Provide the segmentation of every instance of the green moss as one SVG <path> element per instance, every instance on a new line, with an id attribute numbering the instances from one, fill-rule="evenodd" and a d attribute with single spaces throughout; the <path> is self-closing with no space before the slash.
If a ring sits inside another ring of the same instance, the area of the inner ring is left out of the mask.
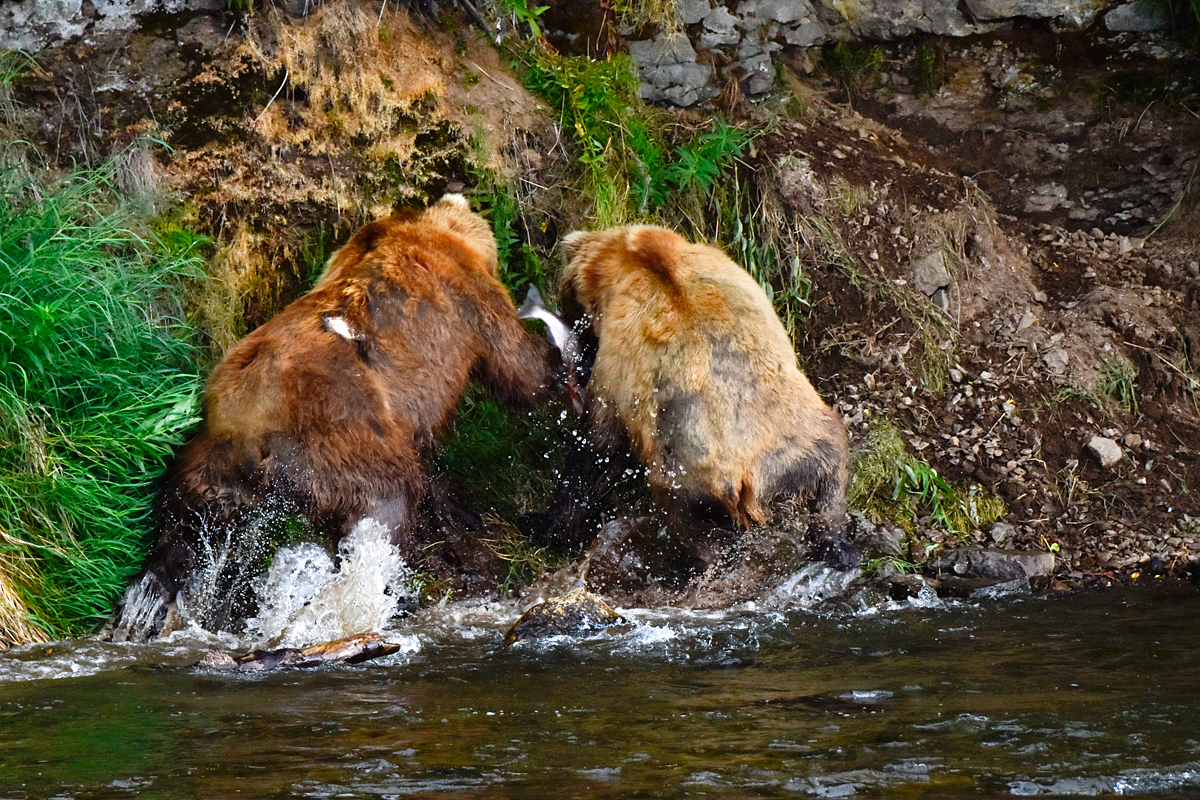
<path id="1" fill-rule="evenodd" d="M 919 518 L 926 516 L 931 524 L 960 537 L 1004 517 L 1006 510 L 1002 501 L 979 486 L 973 484 L 964 492 L 951 486 L 932 466 L 912 453 L 894 425 L 882 418 L 871 421 L 866 442 L 853 453 L 851 467 L 852 474 L 848 500 L 851 507 L 861 510 L 871 521 L 894 523 L 911 532 Z"/>

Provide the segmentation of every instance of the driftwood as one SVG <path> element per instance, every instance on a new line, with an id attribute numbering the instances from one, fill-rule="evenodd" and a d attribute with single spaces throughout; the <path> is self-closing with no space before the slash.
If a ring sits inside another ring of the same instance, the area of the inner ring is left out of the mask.
<path id="1" fill-rule="evenodd" d="M 239 656 L 218 650 L 209 651 L 194 666 L 210 669 L 225 670 L 267 670 L 285 667 L 309 667 L 327 663 L 358 663 L 394 653 L 400 649 L 398 645 L 386 642 L 377 633 L 366 633 L 301 649 L 287 648 L 272 650 L 258 650 Z"/>

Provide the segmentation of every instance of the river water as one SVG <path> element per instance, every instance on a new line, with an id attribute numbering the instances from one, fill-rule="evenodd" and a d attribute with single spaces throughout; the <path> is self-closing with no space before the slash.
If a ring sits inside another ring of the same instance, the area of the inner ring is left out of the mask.
<path id="1" fill-rule="evenodd" d="M 402 651 L 369 663 L 251 673 L 216 672 L 190 667 L 208 647 L 237 647 L 230 637 L 206 637 L 193 630 L 147 646 L 78 640 L 18 649 L 0 656 L 0 798 L 363 797 L 547 798 L 660 797 L 990 797 L 1015 795 L 1200 797 L 1200 594 L 1191 587 L 1153 585 L 1139 588 L 968 601 L 904 603 L 854 613 L 742 608 L 730 612 L 629 611 L 632 626 L 584 640 L 501 646 L 503 634 L 520 609 L 515 605 L 449 604 L 394 623 L 385 633 Z"/>

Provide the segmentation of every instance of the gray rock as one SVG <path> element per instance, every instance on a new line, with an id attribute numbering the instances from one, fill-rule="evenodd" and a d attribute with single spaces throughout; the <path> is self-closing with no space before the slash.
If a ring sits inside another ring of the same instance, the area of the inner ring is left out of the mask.
<path id="1" fill-rule="evenodd" d="M 738 29 L 739 19 L 722 6 L 714 10 L 704 18 L 704 30 L 701 36 L 703 43 L 707 46 L 732 45 L 737 44 L 741 41 L 742 35 Z"/>
<path id="2" fill-rule="evenodd" d="M 639 92 L 642 99 L 648 102 L 669 102 L 682 107 L 687 107 L 716 95 L 716 90 L 711 84 L 712 70 L 710 66 L 697 63 L 695 49 L 684 34 L 661 34 L 653 39 L 630 42 L 630 51 L 634 61 L 638 64 L 641 81 Z"/>
<path id="3" fill-rule="evenodd" d="M 977 32 L 981 29 L 971 24 L 958 10 L 958 0 L 844 0 L 834 6 L 843 16 L 856 36 L 869 39 L 894 40 L 921 33 L 931 33 L 939 35 L 959 36 Z"/>
<path id="4" fill-rule="evenodd" d="M 629 42 L 630 53 L 633 59 L 640 67 L 696 61 L 696 51 L 686 36 L 681 34 L 660 34 L 652 39 Z"/>
<path id="5" fill-rule="evenodd" d="M 812 5 L 806 0 L 755 0 L 757 4 L 755 15 L 761 19 L 766 19 L 786 24 L 796 22 L 802 19 L 811 17 L 813 13 Z"/>
<path id="6" fill-rule="evenodd" d="M 992 525 L 989 531 L 990 539 L 998 546 L 1003 547 L 1016 533 L 1016 527 L 1009 523 L 1004 521 L 998 521 Z"/>
<path id="7" fill-rule="evenodd" d="M 926 571 L 936 576 L 953 576 L 975 580 L 1005 582 L 1023 579 L 1030 581 L 1044 581 L 1053 576 L 1055 565 L 1055 555 L 1049 552 L 1031 552 L 967 547 L 955 550 L 930 560 L 926 566 Z"/>
<path id="8" fill-rule="evenodd" d="M 1061 347 L 1054 347 L 1046 352 L 1043 356 L 1042 360 L 1046 367 L 1053 373 L 1061 373 L 1065 371 L 1070 359 L 1069 353 Z"/>
<path id="9" fill-rule="evenodd" d="M 1119 444 L 1113 440 L 1096 434 L 1087 442 L 1087 447 L 1093 454 L 1104 468 L 1111 468 L 1121 461 L 1123 457 L 1123 452 Z"/>
<path id="10" fill-rule="evenodd" d="M 822 24 L 811 20 L 801 20 L 799 24 L 793 27 L 784 28 L 783 35 L 785 42 L 789 45 L 799 47 L 809 47 L 826 42 L 831 40 L 829 29 Z"/>
<path id="11" fill-rule="evenodd" d="M 1067 188 L 1061 184 L 1050 182 L 1035 188 L 1033 193 L 1026 199 L 1025 212 L 1031 213 L 1048 212 L 1064 204 L 1067 198 Z"/>
<path id="12" fill-rule="evenodd" d="M 700 22 L 713 10 L 710 0 L 677 0 L 676 5 L 676 12 L 679 20 L 682 24 L 687 25 L 695 24 Z"/>
<path id="13" fill-rule="evenodd" d="M 765 54 L 741 61 L 741 65 L 745 71 L 741 84 L 743 92 L 749 96 L 759 95 L 769 91 L 774 82 L 775 72 L 773 64 L 769 56 Z"/>
<path id="14" fill-rule="evenodd" d="M 1129 2 L 1129 4 L 1118 6 L 1108 13 L 1104 14 L 1104 26 L 1112 31 L 1121 32 L 1142 32 L 1168 29 L 1171 23 L 1171 19 L 1166 12 L 1165 7 L 1148 4 L 1148 2 Z"/>
<path id="15" fill-rule="evenodd" d="M 1108 3 L 1103 0 L 966 0 L 965 4 L 968 10 L 977 20 L 985 21 L 1008 20 L 1019 17 L 1050 20 L 1067 27 L 1082 28 L 1091 24 Z"/>
<path id="16" fill-rule="evenodd" d="M 945 266 L 943 254 L 938 250 L 926 254 L 914 260 L 912 264 L 914 288 L 929 297 L 933 297 L 939 290 L 948 286 L 951 282 L 951 277 Z"/>

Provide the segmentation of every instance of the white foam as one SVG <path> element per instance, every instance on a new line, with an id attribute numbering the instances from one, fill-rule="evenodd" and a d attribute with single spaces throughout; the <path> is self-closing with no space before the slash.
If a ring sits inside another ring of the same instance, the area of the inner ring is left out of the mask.
<path id="1" fill-rule="evenodd" d="M 258 588 L 260 606 L 259 615 L 247 621 L 247 633 L 257 639 L 258 646 L 281 647 L 302 647 L 368 632 L 382 632 L 394 615 L 398 599 L 413 594 L 413 574 L 402 557 L 390 543 L 386 527 L 373 519 L 363 519 L 339 546 L 340 568 L 335 568 L 332 559 L 318 546 L 306 543 L 279 549 Z"/>

